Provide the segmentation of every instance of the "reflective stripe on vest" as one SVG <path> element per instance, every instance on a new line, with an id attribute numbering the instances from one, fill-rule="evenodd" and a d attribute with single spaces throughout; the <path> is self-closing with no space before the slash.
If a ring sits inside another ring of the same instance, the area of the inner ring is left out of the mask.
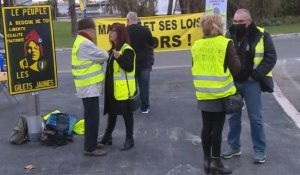
<path id="1" fill-rule="evenodd" d="M 231 39 L 228 39 L 223 36 L 217 36 L 217 37 L 201 39 L 195 42 L 192 48 L 193 67 L 192 65 L 193 84 L 196 90 L 196 96 L 197 100 L 207 100 L 218 99 L 223 98 L 236 93 L 236 89 L 234 85 L 233 78 L 228 68 L 224 74 L 224 62 L 228 43 Z"/>
<path id="2" fill-rule="evenodd" d="M 74 82 L 76 87 L 82 87 L 98 83 L 103 81 L 104 77 L 104 73 L 101 64 L 88 60 L 80 60 L 77 55 L 80 44 L 84 41 L 87 40 L 85 37 L 78 35 L 74 43 L 74 45 L 72 51 L 72 71 Z"/>
<path id="3" fill-rule="evenodd" d="M 257 44 L 255 48 L 255 52 L 254 63 L 253 69 L 256 69 L 263 59 L 264 55 L 264 35 L 262 35 L 262 36 Z M 257 28 L 260 32 L 264 33 L 264 28 L 258 27 Z M 268 76 L 272 76 L 272 71 L 271 71 L 266 75 Z"/>
<path id="4" fill-rule="evenodd" d="M 134 66 L 133 71 L 124 73 L 126 72 L 119 66 L 119 64 L 115 61 L 114 60 L 113 66 L 113 70 L 114 70 L 113 74 L 114 84 L 114 96 L 116 100 L 126 100 L 129 98 L 129 94 L 130 92 L 130 96 L 133 96 L 136 90 L 135 72 L 136 62 L 136 56 L 134 51 L 130 45 L 125 43 L 119 52 L 122 56 L 125 50 L 125 49 L 129 49 L 133 50 L 134 54 Z M 126 73 L 127 75 L 128 84 L 129 88 L 129 92 L 128 91 L 127 83 L 126 78 Z"/>

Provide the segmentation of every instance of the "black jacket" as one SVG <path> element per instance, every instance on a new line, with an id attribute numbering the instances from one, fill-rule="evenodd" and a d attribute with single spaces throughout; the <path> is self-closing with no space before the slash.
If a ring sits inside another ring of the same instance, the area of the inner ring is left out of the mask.
<path id="1" fill-rule="evenodd" d="M 226 37 L 233 39 L 234 43 L 242 65 L 242 69 L 239 75 L 235 76 L 234 80 L 238 82 L 242 82 L 247 81 L 250 76 L 255 80 L 259 81 L 265 78 L 268 73 L 272 70 L 275 65 L 277 60 L 277 56 L 273 42 L 269 33 L 265 31 L 261 33 L 253 22 L 249 27 L 245 35 L 240 37 L 236 34 L 232 27 L 230 28 L 226 35 Z M 263 34 L 264 38 L 264 54 L 263 59 L 256 69 L 253 69 L 255 53 L 255 48 Z"/>
<path id="2" fill-rule="evenodd" d="M 105 93 L 104 98 L 104 116 L 107 112 L 111 115 L 125 115 L 131 112 L 129 109 L 129 105 L 128 100 L 116 100 L 114 96 L 114 87 L 113 74 L 114 70 L 113 69 L 113 65 L 114 61 L 117 61 L 120 66 L 123 70 L 127 72 L 131 72 L 133 70 L 133 66 L 134 52 L 130 49 L 125 49 L 123 55 L 122 55 L 117 59 L 114 58 L 111 51 L 110 51 L 109 55 L 110 55 L 109 59 L 107 62 L 106 72 L 105 77 L 105 84 L 104 89 Z M 122 43 L 121 45 L 114 49 L 119 50 L 120 50 L 123 45 Z"/>
<path id="3" fill-rule="evenodd" d="M 150 30 L 146 27 L 139 24 L 133 24 L 126 27 L 130 38 L 130 45 L 132 46 L 136 53 L 136 71 L 138 71 L 147 68 L 151 68 L 154 63 L 154 50 L 153 52 L 154 44 L 153 39 Z"/>

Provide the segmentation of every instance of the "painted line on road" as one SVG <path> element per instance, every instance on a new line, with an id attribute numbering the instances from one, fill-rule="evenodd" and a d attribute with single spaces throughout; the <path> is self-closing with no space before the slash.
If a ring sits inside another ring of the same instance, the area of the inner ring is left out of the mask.
<path id="1" fill-rule="evenodd" d="M 154 66 L 153 69 L 156 70 L 172 69 L 183 68 L 191 68 L 191 65 L 183 65 L 179 66 Z M 61 70 L 59 71 L 57 72 L 59 73 L 71 73 L 71 70 Z"/>
<path id="2" fill-rule="evenodd" d="M 157 66 L 153 67 L 154 70 L 169 69 L 184 68 L 191 68 L 191 65 L 182 65 L 180 66 L 161 66 L 155 67 Z"/>
<path id="3" fill-rule="evenodd" d="M 274 80 L 274 92 L 273 94 L 275 98 L 279 104 L 285 112 L 295 123 L 298 128 L 300 128 L 300 114 L 290 101 L 286 98 L 280 89 L 277 83 Z M 298 83 L 290 76 L 289 75 L 285 67 L 287 67 L 284 65 L 288 62 L 287 61 L 285 58 L 281 63 L 281 71 L 284 76 L 288 78 L 288 80 L 292 83 L 294 87 L 296 87 L 299 92 L 300 90 L 300 84 Z"/>
<path id="4" fill-rule="evenodd" d="M 61 70 L 59 71 L 57 72 L 59 73 L 71 73 L 71 70 Z"/>
<path id="5" fill-rule="evenodd" d="M 285 112 L 295 123 L 298 128 L 300 128 L 300 114 L 292 104 L 284 95 L 280 89 L 276 82 L 274 82 L 274 91 L 273 95 L 279 104 Z"/>

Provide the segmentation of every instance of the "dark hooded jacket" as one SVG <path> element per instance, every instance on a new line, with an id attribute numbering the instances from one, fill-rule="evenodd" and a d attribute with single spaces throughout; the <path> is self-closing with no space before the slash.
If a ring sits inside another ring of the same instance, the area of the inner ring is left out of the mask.
<path id="1" fill-rule="evenodd" d="M 226 37 L 231 38 L 234 42 L 235 47 L 238 55 L 240 59 L 242 67 L 241 71 L 237 76 L 233 77 L 236 82 L 243 82 L 247 81 L 250 76 L 255 80 L 259 81 L 265 77 L 272 70 L 275 65 L 277 60 L 277 56 L 273 42 L 269 33 L 265 31 L 262 33 L 253 22 L 247 29 L 245 33 L 239 36 L 232 26 L 230 27 L 228 32 L 226 33 Z M 264 37 L 264 54 L 263 59 L 256 69 L 253 68 L 254 62 L 255 52 L 255 48 L 257 44 L 262 36 Z"/>

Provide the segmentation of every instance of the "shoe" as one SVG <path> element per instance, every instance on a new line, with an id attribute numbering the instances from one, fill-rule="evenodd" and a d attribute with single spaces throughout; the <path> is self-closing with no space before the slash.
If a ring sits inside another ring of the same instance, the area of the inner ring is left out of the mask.
<path id="1" fill-rule="evenodd" d="M 92 156 L 96 157 L 99 156 L 103 156 L 107 154 L 107 152 L 105 150 L 101 149 L 95 149 L 95 150 L 90 152 L 88 151 L 84 151 L 84 155 L 87 156 Z"/>
<path id="2" fill-rule="evenodd" d="M 232 172 L 232 170 L 227 167 L 228 166 L 223 165 L 222 161 L 220 157 L 214 157 L 216 158 L 211 158 L 210 166 L 210 170 L 212 175 L 219 174 L 231 174 Z"/>
<path id="3" fill-rule="evenodd" d="M 112 145 L 112 136 L 107 136 L 105 134 L 100 142 L 100 144 L 107 145 Z"/>
<path id="4" fill-rule="evenodd" d="M 134 139 L 126 139 L 124 144 L 122 148 L 121 147 L 121 151 L 129 150 L 130 149 L 134 147 Z"/>
<path id="5" fill-rule="evenodd" d="M 141 113 L 144 114 L 148 114 L 149 112 L 149 108 L 145 110 L 141 110 Z"/>
<path id="6" fill-rule="evenodd" d="M 222 158 L 227 159 L 229 159 L 235 156 L 237 156 L 241 155 L 241 153 L 240 149 L 234 149 L 230 148 L 222 154 Z"/>
<path id="7" fill-rule="evenodd" d="M 105 147 L 105 145 L 101 143 L 97 143 L 96 149 L 104 149 Z"/>
<path id="8" fill-rule="evenodd" d="M 266 154 L 262 152 L 256 152 L 254 156 L 254 164 L 262 164 L 266 162 Z"/>
<path id="9" fill-rule="evenodd" d="M 210 172 L 210 163 L 211 159 L 210 156 L 205 156 L 204 159 L 204 172 L 207 174 L 211 173 Z"/>

